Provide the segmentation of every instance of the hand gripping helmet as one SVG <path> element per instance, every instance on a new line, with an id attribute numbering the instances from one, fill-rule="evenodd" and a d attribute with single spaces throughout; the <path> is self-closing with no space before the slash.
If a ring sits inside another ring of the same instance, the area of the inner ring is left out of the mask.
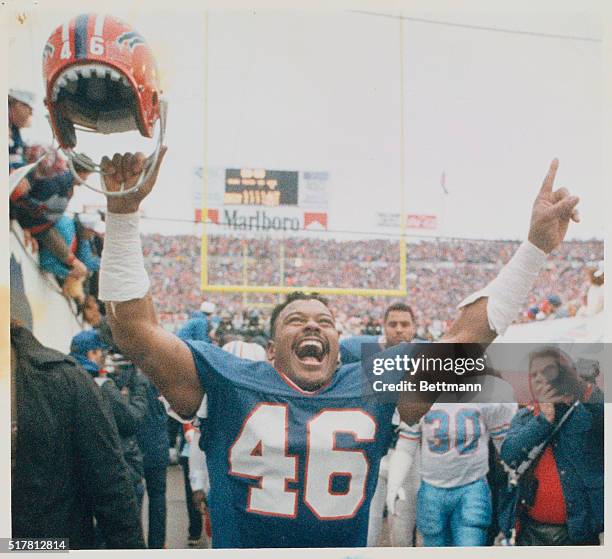
<path id="1" fill-rule="evenodd" d="M 60 147 L 68 159 L 69 167 L 78 182 L 94 190 L 110 195 L 123 195 L 138 189 L 146 181 L 158 158 L 165 130 L 166 104 L 161 98 L 157 68 L 152 52 L 142 36 L 129 25 L 112 16 L 93 14 L 78 15 L 54 30 L 44 47 L 43 58 L 43 73 L 46 90 L 45 103 L 48 109 L 51 128 Z M 135 187 L 113 194 L 106 190 L 100 167 L 83 154 L 76 152 L 76 126 L 83 130 L 106 134 L 138 130 L 142 136 L 151 138 L 157 121 L 160 125 L 156 149 L 149 157 L 142 175 Z M 76 174 L 74 162 L 89 171 L 100 173 L 103 191 L 89 185 Z"/>

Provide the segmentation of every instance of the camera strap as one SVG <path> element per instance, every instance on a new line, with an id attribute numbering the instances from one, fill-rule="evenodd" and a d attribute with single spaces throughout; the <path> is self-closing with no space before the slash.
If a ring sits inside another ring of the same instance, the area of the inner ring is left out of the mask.
<path id="1" fill-rule="evenodd" d="M 580 400 L 576 400 L 565 413 L 557 423 L 552 431 L 543 442 L 531 449 L 526 460 L 521 463 L 516 469 L 512 468 L 502 460 L 500 460 L 502 466 L 508 476 L 508 483 L 512 486 L 517 486 L 521 478 L 543 451 L 580 403 Z"/>

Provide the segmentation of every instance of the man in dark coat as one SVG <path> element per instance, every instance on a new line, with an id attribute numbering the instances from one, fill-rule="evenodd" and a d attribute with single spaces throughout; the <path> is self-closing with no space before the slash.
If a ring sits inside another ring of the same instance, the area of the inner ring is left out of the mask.
<path id="1" fill-rule="evenodd" d="M 68 538 L 70 549 L 95 548 L 94 516 L 109 549 L 144 548 L 138 507 L 126 464 L 123 457 L 116 426 L 109 407 L 91 376 L 81 370 L 70 357 L 41 345 L 28 330 L 11 322 L 11 377 L 15 403 L 12 430 L 14 453 L 12 463 L 12 538 Z"/>
<path id="2" fill-rule="evenodd" d="M 138 502 L 140 507 L 144 493 L 143 478 L 144 474 L 142 454 L 138 445 L 136 435 L 145 418 L 147 405 L 145 387 L 145 378 L 136 372 L 131 364 L 121 357 L 119 361 L 115 360 L 114 371 L 109 373 L 102 367 L 104 363 L 104 351 L 111 347 L 102 339 L 97 330 L 87 330 L 75 335 L 71 343 L 71 356 L 89 373 L 93 376 L 95 381 L 100 387 L 110 406 L 117 425 L 124 457 L 127 464 Z"/>

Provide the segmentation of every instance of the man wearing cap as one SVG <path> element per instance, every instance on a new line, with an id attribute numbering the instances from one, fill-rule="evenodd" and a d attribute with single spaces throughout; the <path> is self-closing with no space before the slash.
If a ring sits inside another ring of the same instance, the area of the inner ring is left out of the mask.
<path id="1" fill-rule="evenodd" d="M 216 310 L 216 305 L 209 301 L 203 301 L 200 307 L 200 311 L 193 312 L 190 319 L 177 331 L 177 336 L 183 339 L 193 339 L 211 343 L 211 340 L 209 334 L 211 326 L 210 322 Z"/>
<path id="2" fill-rule="evenodd" d="M 129 400 L 128 396 L 121 391 L 115 382 L 103 368 L 105 357 L 105 351 L 111 348 L 102 339 L 97 330 L 85 330 L 72 338 L 70 356 L 74 358 L 81 367 L 94 377 L 94 381 L 99 385 L 106 400 L 110 406 L 117 426 L 125 460 L 139 505 L 139 508 L 144 494 L 142 453 L 138 447 L 136 438 L 137 432 L 141 424 L 147 401 L 139 402 L 135 411 Z"/>
<path id="3" fill-rule="evenodd" d="M 33 106 L 35 99 L 33 93 L 25 90 L 15 89 L 10 89 L 8 98 L 9 138 L 9 173 L 26 164 L 25 155 L 25 144 L 21 136 L 21 129 L 31 126 L 33 110 Z"/>
<path id="4" fill-rule="evenodd" d="M 110 349 L 102 340 L 97 331 L 93 330 L 86 330 L 75 335 L 71 341 L 70 354 L 83 369 L 92 375 L 94 379 L 98 379 L 105 359 L 105 350 Z M 96 380 L 99 385 L 104 384 Z M 102 377 L 105 378 L 104 372 Z"/>

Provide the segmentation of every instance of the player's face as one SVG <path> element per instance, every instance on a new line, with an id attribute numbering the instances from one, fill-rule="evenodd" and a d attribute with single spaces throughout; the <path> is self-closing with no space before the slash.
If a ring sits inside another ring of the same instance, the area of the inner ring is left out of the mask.
<path id="1" fill-rule="evenodd" d="M 394 311 L 390 311 L 384 324 L 384 330 L 387 347 L 391 347 L 402 342 L 409 342 L 413 339 L 416 332 L 416 328 L 410 312 L 395 310 Z"/>
<path id="2" fill-rule="evenodd" d="M 268 358 L 276 369 L 288 377 L 303 390 L 316 390 L 328 382 L 336 369 L 339 349 L 338 334 L 335 325 L 335 320 L 330 310 L 322 303 L 313 299 L 295 301 L 286 306 L 277 318 L 274 338 L 268 346 Z"/>

